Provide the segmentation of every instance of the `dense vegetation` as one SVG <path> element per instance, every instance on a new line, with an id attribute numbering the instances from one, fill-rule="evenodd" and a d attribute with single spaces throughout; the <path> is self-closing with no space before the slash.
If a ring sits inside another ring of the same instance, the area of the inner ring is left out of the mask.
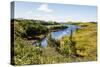
<path id="1" fill-rule="evenodd" d="M 39 42 L 41 39 L 42 38 L 49 33 L 49 32 L 58 30 L 62 29 L 67 28 L 61 24 L 54 22 L 48 22 L 37 20 L 20 20 L 16 19 L 12 20 L 12 29 L 14 24 L 14 44 L 12 44 L 12 45 L 14 49 L 11 51 L 14 53 L 12 57 L 12 64 L 18 65 L 29 64 L 42 64 L 59 63 L 72 62 L 81 61 L 85 61 L 96 60 L 96 38 L 97 32 L 96 27 L 96 23 L 85 23 L 75 24 L 81 26 L 81 28 L 76 31 L 74 35 L 72 32 L 70 36 L 66 36 L 59 40 L 60 41 L 55 41 L 57 40 L 51 38 L 51 35 L 48 35 L 48 46 L 44 48 L 43 49 L 40 45 L 35 47 L 31 44 L 29 39 L 31 39 L 33 43 L 36 39 Z M 52 27 L 50 26 L 51 24 L 52 26 Z M 51 27 L 48 27 L 49 26 Z M 13 36 L 13 33 L 12 34 Z"/>

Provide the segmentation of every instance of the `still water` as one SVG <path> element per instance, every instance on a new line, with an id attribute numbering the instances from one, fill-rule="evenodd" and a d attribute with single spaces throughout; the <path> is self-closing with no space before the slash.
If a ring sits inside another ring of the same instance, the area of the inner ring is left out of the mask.
<path id="1" fill-rule="evenodd" d="M 80 27 L 73 25 L 65 25 L 69 27 L 68 28 L 61 30 L 60 30 L 53 32 L 49 33 L 51 34 L 51 38 L 56 39 L 54 40 L 59 40 L 60 39 L 66 35 L 69 36 L 71 33 L 71 29 L 74 33 L 79 27 L 80 29 Z M 47 42 L 48 38 L 46 36 L 41 42 L 41 46 L 44 47 L 45 47 L 49 44 Z"/>

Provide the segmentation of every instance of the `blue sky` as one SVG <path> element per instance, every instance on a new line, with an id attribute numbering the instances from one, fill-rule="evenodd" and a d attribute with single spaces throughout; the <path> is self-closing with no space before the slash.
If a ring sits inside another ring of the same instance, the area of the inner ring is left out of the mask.
<path id="1" fill-rule="evenodd" d="M 49 3 L 45 3 L 31 2 L 22 2 L 16 1 L 15 4 L 15 13 L 14 18 L 18 18 L 31 19 L 41 20 L 50 21 L 64 22 L 71 21 L 77 21 L 75 22 L 80 21 L 84 21 L 82 22 L 87 21 L 97 21 L 97 7 L 95 6 L 90 6 L 76 5 L 62 4 Z"/>

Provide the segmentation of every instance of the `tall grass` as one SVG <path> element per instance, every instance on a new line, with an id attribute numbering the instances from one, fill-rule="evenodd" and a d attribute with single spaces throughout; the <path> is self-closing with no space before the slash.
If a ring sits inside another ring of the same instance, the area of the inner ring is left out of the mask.
<path id="1" fill-rule="evenodd" d="M 72 52 L 70 47 L 70 49 L 69 49 L 72 53 L 72 55 L 74 55 L 76 59 L 74 60 L 77 61 L 93 61 L 97 60 L 97 31 L 96 27 L 97 29 L 96 25 L 97 27 L 96 23 L 82 23 L 78 26 L 81 26 L 81 28 L 77 30 L 75 34 L 74 33 L 73 38 L 71 35 L 70 39 L 71 37 L 72 39 L 72 41 L 68 41 L 71 40 L 66 37 L 64 37 L 62 41 L 64 41 L 64 42 L 67 46 L 68 43 L 72 43 L 74 40 L 74 44 L 70 44 L 73 46 L 71 46 L 72 48 Z"/>

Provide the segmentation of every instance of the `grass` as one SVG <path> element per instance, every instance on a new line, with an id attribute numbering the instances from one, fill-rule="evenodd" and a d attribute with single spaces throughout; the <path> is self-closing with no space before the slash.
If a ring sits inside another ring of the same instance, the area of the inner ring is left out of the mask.
<path id="1" fill-rule="evenodd" d="M 32 22 L 34 21 L 28 21 L 30 20 L 24 21 L 26 20 L 22 21 L 18 20 L 14 23 L 14 44 L 11 45 L 14 47 L 11 47 L 15 49 L 14 50 L 10 50 L 15 54 L 13 54 L 11 63 L 14 65 L 18 65 L 35 64 L 44 64 L 61 63 L 71 62 L 82 61 L 93 61 L 97 60 L 97 31 L 96 23 L 80 23 L 76 25 L 81 26 L 81 28 L 76 31 L 72 36 L 72 40 L 70 40 L 69 36 L 66 36 L 61 39 L 62 40 L 57 41 L 53 39 L 51 39 L 50 35 L 48 41 L 48 46 L 44 48 L 43 48 L 39 46 L 33 46 L 33 45 L 29 43 L 29 41 L 26 37 L 26 34 L 29 35 L 26 31 L 30 25 L 31 24 L 33 29 L 29 32 L 38 30 L 39 33 L 43 33 L 41 32 L 48 30 L 44 28 L 46 28 L 47 27 L 39 23 L 38 25 L 38 23 L 34 24 Z M 41 35 L 37 35 L 33 34 L 35 35 L 31 35 L 29 36 L 33 36 L 31 37 L 36 36 L 40 38 L 43 37 L 43 34 Z M 18 23 L 18 22 L 22 22 L 23 23 Z M 24 35 L 25 37 L 23 37 Z M 58 30 L 58 27 L 57 28 Z M 36 30 L 33 30 L 34 29 Z"/>
<path id="2" fill-rule="evenodd" d="M 91 23 L 86 23 L 84 24 L 88 26 L 81 28 L 82 29 L 78 30 L 78 33 L 77 31 L 74 37 L 75 39 L 76 43 L 77 41 L 76 46 L 77 50 L 78 48 L 77 53 L 84 56 L 84 57 L 83 61 L 87 60 L 85 61 L 90 61 L 94 60 L 94 61 L 98 59 L 96 59 L 97 57 L 97 27 L 96 26 L 98 25 Z"/>
<path id="3" fill-rule="evenodd" d="M 58 53 L 55 48 L 51 47 L 42 48 L 40 47 L 34 47 L 31 45 L 27 43 L 27 41 L 20 39 L 19 39 L 14 42 L 15 47 L 14 45 L 14 52 L 15 50 L 13 58 L 14 62 L 14 65 L 19 65 L 34 64 L 45 64 L 60 63 L 64 62 L 68 59 L 64 58 L 64 56 Z"/>
<path id="4" fill-rule="evenodd" d="M 36 47 L 31 44 L 31 40 L 30 42 L 28 39 L 29 35 L 30 37 L 36 37 L 42 39 L 40 38 L 44 36 L 43 35 L 42 33 L 44 33 L 48 32 L 47 29 L 47 27 L 45 25 L 41 24 L 37 21 L 32 22 L 34 21 L 24 20 L 13 20 L 12 23 L 12 29 L 15 29 L 13 30 L 12 30 L 12 34 L 14 37 L 14 44 L 12 43 L 11 45 L 13 49 L 11 50 L 12 54 L 11 63 L 14 65 L 19 65 L 34 64 L 44 64 L 53 63 L 62 62 L 64 61 L 63 58 L 64 60 L 63 56 L 58 53 L 55 49 L 56 48 L 49 47 L 43 48 L 39 46 L 36 46 Z M 59 28 L 57 27 L 61 28 L 63 27 L 57 26 L 55 27 Z M 32 41 L 34 41 L 34 38 L 33 39 Z M 54 27 L 53 27 L 54 29 L 56 28 Z M 37 33 L 37 34 L 34 33 L 38 32 Z"/>
<path id="5" fill-rule="evenodd" d="M 75 58 L 77 58 L 76 61 L 96 61 L 97 59 L 97 26 L 95 22 L 95 24 L 93 23 L 83 23 L 79 24 L 79 26 L 83 26 L 75 32 L 73 36 L 73 40 L 74 40 L 76 44 L 75 45 L 76 51 L 78 56 Z M 64 42 L 68 41 L 68 36 L 66 37 L 64 37 L 62 41 L 66 41 Z M 66 44 L 68 44 L 67 42 Z"/>

